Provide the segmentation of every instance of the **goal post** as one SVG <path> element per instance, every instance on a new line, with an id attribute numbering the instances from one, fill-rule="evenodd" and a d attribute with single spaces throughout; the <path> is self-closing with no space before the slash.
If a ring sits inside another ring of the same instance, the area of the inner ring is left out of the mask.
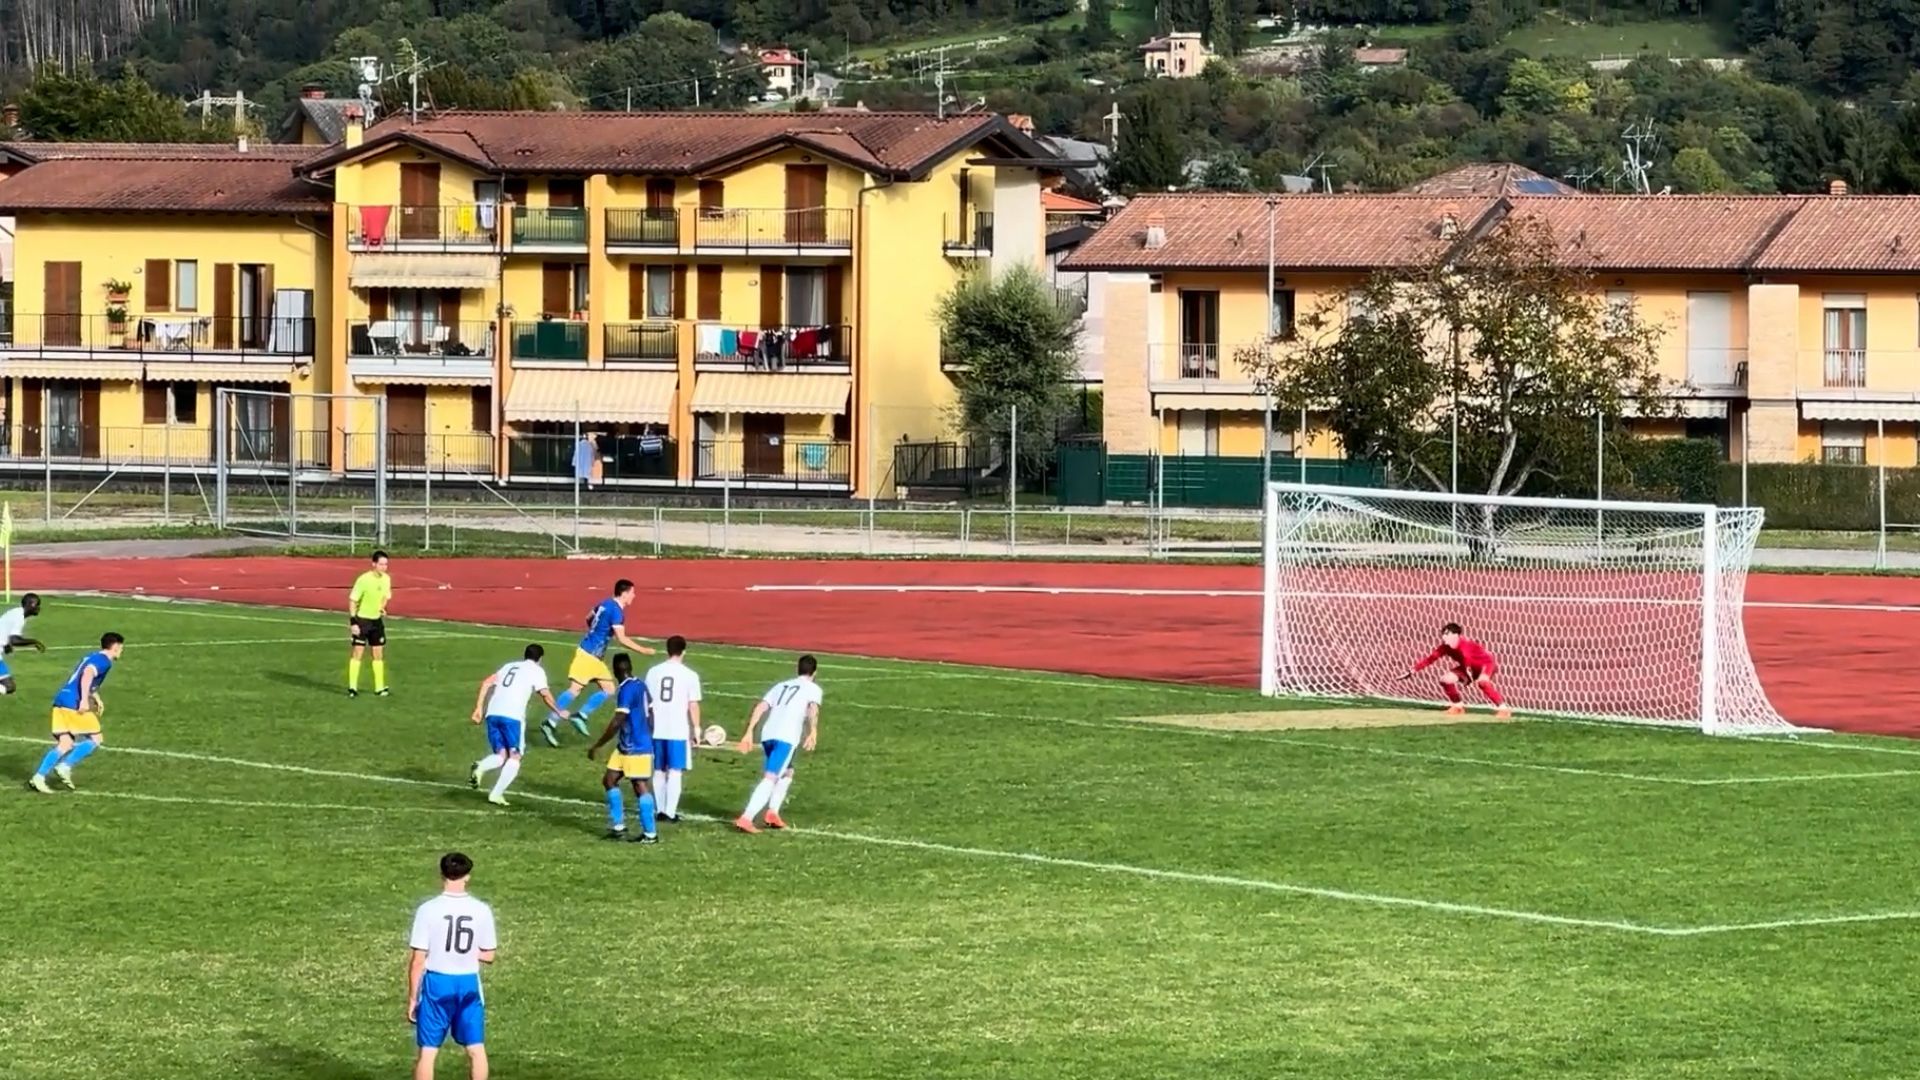
<path id="1" fill-rule="evenodd" d="M 274 389 L 219 387 L 214 390 L 213 447 L 214 482 L 213 517 L 221 529 L 295 538 L 337 540 L 350 536 L 355 526 L 354 504 L 370 500 L 374 510 L 375 542 L 385 542 L 389 446 L 384 396 L 294 392 Z M 371 500 L 355 493 L 371 487 Z"/>
<path id="2" fill-rule="evenodd" d="M 1401 676 L 1436 645 L 1442 625 L 1457 622 L 1494 654 L 1507 703 L 1524 712 L 1696 728 L 1716 734 L 1778 734 L 1803 730 L 1783 720 L 1768 700 L 1750 657 L 1743 621 L 1745 581 L 1764 511 L 1697 504 L 1514 497 L 1273 483 L 1265 493 L 1261 687 L 1263 694 L 1439 703 L 1438 670 L 1403 682 Z"/>

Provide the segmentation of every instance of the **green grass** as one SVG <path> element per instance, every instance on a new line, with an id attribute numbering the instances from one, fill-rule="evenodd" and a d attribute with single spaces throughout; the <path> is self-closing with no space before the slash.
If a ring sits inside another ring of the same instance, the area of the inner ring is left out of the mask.
<path id="1" fill-rule="evenodd" d="M 459 847 L 477 860 L 474 888 L 499 914 L 504 946 L 487 985 L 495 1076 L 541 1080 L 656 1077 L 1347 1078 L 1351 1080 L 1905 1076 L 1920 1045 L 1894 990 L 1920 976 L 1904 920 L 1674 936 L 1528 920 L 1525 913 L 1676 929 L 1910 909 L 1917 760 L 1892 741 L 1848 740 L 1853 751 L 1565 723 L 1223 735 L 1137 723 L 1127 718 L 1258 708 L 1245 693 L 826 656 L 822 747 L 802 762 L 788 813 L 802 832 L 746 838 L 708 821 L 668 828 L 658 848 L 603 844 L 597 773 L 578 740 L 531 750 L 510 811 L 492 812 L 463 782 L 481 737 L 465 720 L 476 682 L 531 638 L 547 641 L 556 674 L 569 642 L 557 634 L 394 620 L 391 699 L 342 698 L 340 620 L 324 614 L 54 597 L 35 627 L 54 649 L 12 658 L 22 694 L 0 702 L 8 774 L 22 778 L 39 754 L 48 693 L 99 630 L 120 629 L 131 641 L 108 686 L 107 748 L 79 769 L 80 795 L 0 791 L 9 873 L 0 889 L 0 1074 L 23 1080 L 352 1080 L 403 1075 L 411 1049 L 401 1018 L 402 935 L 440 852 Z M 710 719 L 735 730 L 754 695 L 790 670 L 787 653 L 696 647 Z M 754 780 L 748 760 L 708 751 L 688 780 L 686 810 L 731 816 Z"/>
<path id="2" fill-rule="evenodd" d="M 1653 20 L 1613 23 L 1574 23 L 1550 12 L 1508 35 L 1501 44 L 1537 57 L 1567 56 L 1583 59 L 1636 56 L 1644 52 L 1681 58 L 1712 58 L 1738 55 L 1738 50 L 1722 40 L 1710 23 L 1696 19 Z"/>

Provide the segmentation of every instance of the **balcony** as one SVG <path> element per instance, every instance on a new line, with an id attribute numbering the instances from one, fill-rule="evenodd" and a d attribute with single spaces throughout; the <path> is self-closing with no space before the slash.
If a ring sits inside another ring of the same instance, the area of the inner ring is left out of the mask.
<path id="1" fill-rule="evenodd" d="M 678 443 L 671 437 L 641 434 L 611 436 L 601 439 L 602 481 L 609 483 L 629 482 L 658 484 L 678 482 Z M 576 441 L 572 434 L 523 434 L 511 436 L 508 441 L 508 472 L 515 479 L 550 478 L 572 480 Z"/>
<path id="2" fill-rule="evenodd" d="M 386 467 L 389 472 L 425 473 L 454 479 L 494 477 L 494 436 L 487 433 L 433 434 L 390 431 L 385 435 Z M 372 433 L 347 432 L 343 434 L 340 470 L 349 473 L 373 472 L 379 464 L 380 436 Z"/>
<path id="3" fill-rule="evenodd" d="M 515 250 L 540 252 L 585 250 L 588 240 L 586 209 L 565 207 L 553 208 L 514 207 L 512 222 L 512 245 Z"/>
<path id="4" fill-rule="evenodd" d="M 588 322 L 582 321 L 553 319 L 536 321 L 516 321 L 511 324 L 512 358 L 516 364 L 525 361 L 542 361 L 584 363 L 588 352 Z"/>
<path id="5" fill-rule="evenodd" d="M 356 321 L 346 323 L 348 368 L 350 377 L 376 382 L 398 377 L 467 382 L 492 379 L 494 367 L 495 324 L 489 321 L 417 324 L 409 319 Z"/>
<path id="6" fill-rule="evenodd" d="M 703 211 L 695 221 L 695 250 L 710 254 L 851 254 L 852 210 L 825 207 L 801 210 L 773 209 L 724 209 Z"/>
<path id="7" fill-rule="evenodd" d="M 679 215 L 676 209 L 668 207 L 640 209 L 611 209 L 606 211 L 606 244 L 610 250 L 647 249 L 677 250 L 679 243 Z"/>
<path id="8" fill-rule="evenodd" d="M 695 329 L 695 361 L 698 368 L 720 370 L 845 372 L 851 369 L 853 337 L 851 326 L 783 326 L 769 327 L 700 323 Z"/>
<path id="9" fill-rule="evenodd" d="M 609 361 L 639 361 L 672 364 L 677 362 L 679 353 L 679 329 L 677 324 L 669 321 L 610 323 L 605 326 L 605 358 Z"/>
<path id="10" fill-rule="evenodd" d="M 1257 394 L 1251 373 L 1242 369 L 1240 353 L 1244 349 L 1258 349 L 1263 346 L 1258 342 L 1242 345 L 1198 341 L 1192 342 L 1149 344 L 1151 388 L 1154 392 L 1186 395 L 1201 394 L 1227 396 L 1244 396 Z M 1233 403 L 1223 401 L 1216 407 L 1257 407 L 1247 401 Z"/>
<path id="11" fill-rule="evenodd" d="M 951 215 L 945 218 L 945 236 L 943 242 L 943 250 L 948 256 L 962 258 L 990 256 L 993 246 L 994 215 L 990 212 L 977 211 L 964 215 Z"/>
<path id="12" fill-rule="evenodd" d="M 296 361 L 312 362 L 315 349 L 315 324 L 312 318 L 244 316 L 143 315 L 117 320 L 104 315 L 14 313 L 0 348 L 0 357 L 9 360 L 88 360 L 129 362 L 252 362 L 289 364 Z"/>
<path id="13" fill-rule="evenodd" d="M 843 489 L 850 485 L 852 457 L 851 443 L 811 438 L 774 437 L 696 441 L 694 459 L 696 480 L 709 483 L 720 482 L 761 489 L 824 490 Z"/>
<path id="14" fill-rule="evenodd" d="M 495 250 L 499 244 L 498 217 L 503 210 L 493 204 L 466 204 L 455 206 L 413 206 L 393 204 L 348 206 L 348 248 L 357 252 L 382 251 L 425 252 Z"/>
<path id="15" fill-rule="evenodd" d="M 1866 349 L 1828 348 L 1824 350 L 1823 385 L 1828 388 L 1863 389 L 1867 386 Z"/>

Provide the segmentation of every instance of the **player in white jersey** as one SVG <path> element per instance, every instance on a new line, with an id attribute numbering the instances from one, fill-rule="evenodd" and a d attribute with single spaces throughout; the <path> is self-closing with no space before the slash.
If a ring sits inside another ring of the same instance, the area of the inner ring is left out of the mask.
<path id="1" fill-rule="evenodd" d="M 491 907 L 466 891 L 473 864 L 468 856 L 454 851 L 440 858 L 443 892 L 417 907 L 409 940 L 407 1018 L 416 1028 L 418 1055 L 413 1073 L 415 1080 L 432 1080 L 439 1049 L 449 1035 L 468 1052 L 470 1080 L 487 1080 L 489 1069 L 484 1043 L 484 1000 L 479 977 L 480 965 L 494 963 L 497 947 L 497 931 Z"/>
<path id="2" fill-rule="evenodd" d="M 4 656 L 12 653 L 15 647 L 31 647 L 40 652 L 45 652 L 45 644 L 24 636 L 26 620 L 39 614 L 41 602 L 37 594 L 28 593 L 23 595 L 21 604 L 0 614 L 0 695 L 9 695 L 17 692 L 17 686 Z"/>
<path id="3" fill-rule="evenodd" d="M 482 682 L 471 720 L 475 725 L 485 723 L 490 755 L 476 762 L 470 773 L 470 786 L 478 788 L 487 772 L 499 767 L 501 773 L 488 796 L 490 803 L 505 806 L 504 793 L 518 773 L 524 748 L 525 713 L 533 696 L 537 693 L 552 711 L 557 708 L 541 663 L 545 651 L 539 644 L 529 644 L 524 651 L 522 660 L 505 664 Z"/>
<path id="4" fill-rule="evenodd" d="M 683 636 L 675 635 L 667 640 L 667 660 L 650 668 L 644 678 L 652 706 L 653 786 L 663 819 L 678 824 L 682 777 L 691 764 L 690 749 L 699 742 L 702 687 L 699 675 L 684 663 L 687 643 Z"/>
<path id="5" fill-rule="evenodd" d="M 758 833 L 754 820 L 764 808 L 766 826 L 779 830 L 787 827 L 779 812 L 790 789 L 793 777 L 792 761 L 796 748 L 811 752 L 816 748 L 819 710 L 824 694 L 814 678 L 818 663 L 812 655 L 802 655 L 797 662 L 797 676 L 773 686 L 755 706 L 737 749 L 743 754 L 752 751 L 754 729 L 765 719 L 762 747 L 765 753 L 765 769 L 744 812 L 734 823 L 743 832 Z"/>

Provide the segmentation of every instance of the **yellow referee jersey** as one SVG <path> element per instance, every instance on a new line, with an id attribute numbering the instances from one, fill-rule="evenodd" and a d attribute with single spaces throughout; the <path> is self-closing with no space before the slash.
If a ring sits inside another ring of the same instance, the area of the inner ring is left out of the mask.
<path id="1" fill-rule="evenodd" d="M 353 617 L 365 619 L 382 619 L 391 597 L 391 576 L 374 570 L 368 570 L 358 577 L 350 594 L 350 607 Z"/>

